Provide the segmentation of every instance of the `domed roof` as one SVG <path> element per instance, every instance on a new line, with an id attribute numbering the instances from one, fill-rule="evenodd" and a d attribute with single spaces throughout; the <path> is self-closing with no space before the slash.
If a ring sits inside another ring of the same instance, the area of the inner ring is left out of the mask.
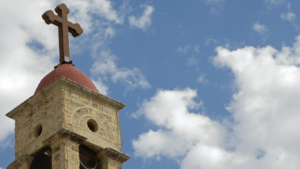
<path id="1" fill-rule="evenodd" d="M 73 81 L 94 91 L 99 92 L 93 83 L 86 75 L 76 68 L 75 67 L 74 65 L 70 64 L 61 64 L 60 66 L 55 69 L 43 78 L 39 84 L 35 92 L 36 93 L 49 84 L 57 78 L 61 76 Z"/>

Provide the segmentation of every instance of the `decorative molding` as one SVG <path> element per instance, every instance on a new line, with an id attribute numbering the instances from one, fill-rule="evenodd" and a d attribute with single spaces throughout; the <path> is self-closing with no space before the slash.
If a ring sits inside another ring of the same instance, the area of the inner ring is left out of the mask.
<path id="1" fill-rule="evenodd" d="M 106 155 L 107 155 L 108 158 L 112 159 L 121 163 L 123 163 L 130 159 L 131 158 L 124 153 L 120 153 L 120 152 L 115 150 L 111 148 L 105 148 L 104 150 Z"/>
<path id="2" fill-rule="evenodd" d="M 87 140 L 87 138 L 75 133 L 70 131 L 66 129 L 63 129 L 53 135 L 47 139 L 43 141 L 43 144 L 47 145 L 51 145 L 51 143 L 56 141 L 60 139 L 63 139 L 68 138 L 72 141 L 77 143 L 80 144 Z"/>

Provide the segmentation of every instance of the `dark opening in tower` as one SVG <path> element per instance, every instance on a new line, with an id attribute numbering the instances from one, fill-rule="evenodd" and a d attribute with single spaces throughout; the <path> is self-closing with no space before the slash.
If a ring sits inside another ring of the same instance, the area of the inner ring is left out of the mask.
<path id="1" fill-rule="evenodd" d="M 50 147 L 45 147 L 47 148 L 44 148 L 40 151 L 34 154 L 33 153 L 34 159 L 31 164 L 30 167 L 30 169 L 39 169 L 43 168 L 44 169 L 52 169 L 52 157 L 51 159 L 52 152 Z"/>
<path id="2" fill-rule="evenodd" d="M 97 157 L 96 152 L 90 148 L 86 146 L 82 145 L 80 145 L 79 148 L 80 165 L 80 169 L 97 169 L 99 159 L 98 161 Z"/>

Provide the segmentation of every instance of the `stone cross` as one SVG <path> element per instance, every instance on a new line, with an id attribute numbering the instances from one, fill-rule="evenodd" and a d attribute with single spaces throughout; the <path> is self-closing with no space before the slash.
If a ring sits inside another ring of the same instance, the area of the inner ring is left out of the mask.
<path id="1" fill-rule="evenodd" d="M 42 16 L 42 17 L 49 26 L 50 23 L 55 25 L 58 26 L 59 30 L 59 41 L 60 59 L 60 63 L 73 63 L 70 59 L 69 50 L 69 43 L 68 32 L 70 32 L 71 33 L 73 37 L 77 37 L 83 33 L 83 30 L 78 23 L 74 24 L 70 22 L 67 20 L 67 16 L 69 12 L 69 10 L 65 4 L 61 4 L 55 8 L 55 10 L 58 15 L 54 15 L 54 12 L 50 10 L 46 11 Z"/>

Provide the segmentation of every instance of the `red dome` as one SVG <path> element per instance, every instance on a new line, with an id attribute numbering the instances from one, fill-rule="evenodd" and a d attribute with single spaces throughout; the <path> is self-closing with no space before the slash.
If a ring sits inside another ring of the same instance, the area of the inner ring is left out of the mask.
<path id="1" fill-rule="evenodd" d="M 35 92 L 36 93 L 53 81 L 57 78 L 61 76 L 73 81 L 81 85 L 86 87 L 99 93 L 99 92 L 93 83 L 86 75 L 76 68 L 71 64 L 62 64 L 57 68 L 55 69 L 43 78 L 39 84 Z"/>

